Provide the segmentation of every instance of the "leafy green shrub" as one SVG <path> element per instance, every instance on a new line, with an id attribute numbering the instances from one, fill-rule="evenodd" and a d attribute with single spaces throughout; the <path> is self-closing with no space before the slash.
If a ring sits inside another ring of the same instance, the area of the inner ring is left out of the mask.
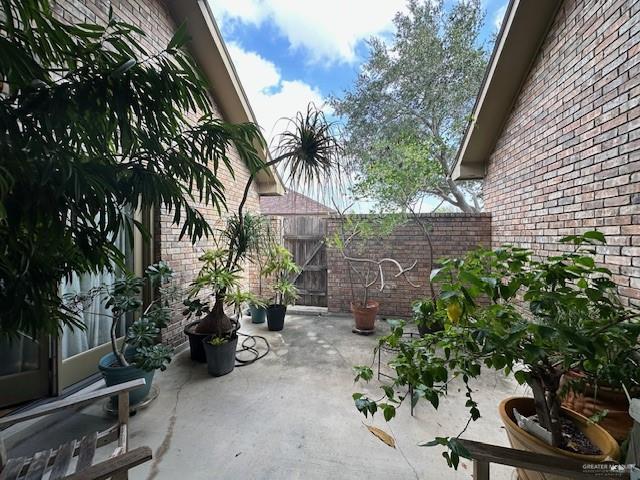
<path id="1" fill-rule="evenodd" d="M 96 273 L 124 267 L 124 257 L 113 240 L 123 231 L 131 241 L 135 229 L 148 239 L 148 230 L 130 212 L 149 213 L 152 208 L 171 211 L 173 224 L 181 226 L 180 236 L 195 241 L 214 232 L 193 202 L 194 198 L 221 212 L 225 207 L 224 187 L 219 170 L 232 173 L 231 149 L 254 172 L 266 165 L 258 152 L 267 147 L 258 127 L 252 123 L 232 125 L 220 119 L 209 92 L 209 85 L 189 53 L 186 25 L 180 26 L 166 45 L 157 53 L 146 52 L 140 40 L 146 33 L 135 26 L 121 21 L 110 12 L 106 23 L 69 25 L 54 16 L 48 0 L 8 0 L 0 3 L 0 35 L 2 42 L 0 70 L 0 118 L 0 286 L 0 335 L 14 336 L 18 333 L 59 335 L 61 326 L 84 328 L 73 311 L 68 311 L 58 295 L 59 282 L 72 274 Z"/>
<path id="2" fill-rule="evenodd" d="M 273 245 L 267 255 L 267 259 L 261 273 L 264 277 L 273 277 L 273 282 L 272 286 L 275 296 L 273 300 L 275 304 L 287 305 L 293 303 L 298 297 L 298 289 L 290 280 L 291 275 L 299 273 L 302 269 L 294 262 L 292 253 L 282 245 Z"/>
<path id="3" fill-rule="evenodd" d="M 379 341 L 398 348 L 399 352 L 390 363 L 397 375 L 394 385 L 384 387 L 384 401 L 374 401 L 360 393 L 354 395 L 357 409 L 366 414 L 381 409 L 386 419 L 392 418 L 401 399 L 395 398 L 394 387 L 413 385 L 412 403 L 425 399 L 437 410 L 441 397 L 448 395 L 446 385 L 456 378 L 461 379 L 466 389 L 465 407 L 469 410 L 469 422 L 477 420 L 481 415 L 469 383 L 486 368 L 514 375 L 516 380 L 532 389 L 538 418 L 542 427 L 550 431 L 553 446 L 563 447 L 560 426 L 560 379 L 568 370 L 581 369 L 596 384 L 603 378 L 613 378 L 631 388 L 640 384 L 637 347 L 640 324 L 637 312 L 620 304 L 610 271 L 595 263 L 596 246 L 605 244 L 605 237 L 597 231 L 562 238 L 564 253 L 539 260 L 535 260 L 530 250 L 506 245 L 493 251 L 479 250 L 469 253 L 464 259 L 448 259 L 433 276 L 442 285 L 437 306 L 446 318 L 444 330 L 413 340 L 403 339 L 403 323 L 395 324 L 391 334 Z M 445 444 L 451 451 L 445 455 L 450 465 L 457 466 L 460 455 L 467 454 L 456 438 L 440 437 L 424 445 Z M 371 379 L 370 367 L 357 367 L 358 378 Z"/>
<path id="4" fill-rule="evenodd" d="M 175 286 L 173 270 L 163 261 L 146 267 L 143 278 L 127 273 L 110 285 L 102 285 L 84 293 L 65 295 L 63 299 L 66 308 L 71 312 L 83 304 L 92 302 L 96 298 L 100 298 L 111 311 L 111 325 L 110 334 L 112 351 L 118 363 L 122 367 L 132 365 L 147 371 L 158 369 L 165 370 L 172 357 L 172 349 L 161 343 L 161 330 L 167 326 L 171 318 L 171 306 L 179 297 L 179 289 Z M 127 329 L 122 344 L 118 346 L 117 328 L 124 319 L 133 316 L 137 317 Z M 157 295 L 143 310 L 143 290 L 146 286 Z M 129 349 L 134 351 L 133 359 L 130 364 L 125 354 Z"/>

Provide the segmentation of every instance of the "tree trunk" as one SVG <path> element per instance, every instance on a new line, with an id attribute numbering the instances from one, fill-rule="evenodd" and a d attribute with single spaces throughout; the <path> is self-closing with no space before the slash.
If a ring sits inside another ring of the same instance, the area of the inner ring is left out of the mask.
<path id="1" fill-rule="evenodd" d="M 112 350 L 117 360 L 121 367 L 125 367 L 129 365 L 123 352 L 125 346 L 124 342 L 122 350 L 119 350 L 117 344 L 117 326 L 122 318 L 121 314 L 114 313 L 110 330 L 110 333 Z"/>
<path id="2" fill-rule="evenodd" d="M 557 395 L 557 389 L 552 391 L 553 386 L 544 385 L 540 379 L 530 376 L 528 383 L 532 389 L 536 412 L 539 424 L 551 433 L 552 441 L 552 446 L 560 448 L 562 441 L 560 415 L 561 413 L 559 399 Z"/>
<path id="3" fill-rule="evenodd" d="M 447 185 L 451 193 L 455 198 L 455 202 L 454 204 L 464 212 L 467 213 L 476 213 L 479 211 L 475 207 L 467 202 L 463 192 L 460 189 L 456 183 L 449 177 L 446 178 Z M 451 200 L 447 200 L 452 204 Z"/>
<path id="4" fill-rule="evenodd" d="M 200 321 L 195 330 L 198 333 L 215 335 L 219 337 L 222 337 L 230 333 L 233 329 L 233 324 L 231 320 L 224 311 L 224 296 L 217 295 L 213 309 Z"/>

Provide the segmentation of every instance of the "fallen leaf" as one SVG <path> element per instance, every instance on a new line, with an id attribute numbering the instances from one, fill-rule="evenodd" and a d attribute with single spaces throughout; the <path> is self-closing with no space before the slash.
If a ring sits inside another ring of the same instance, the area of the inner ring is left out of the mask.
<path id="1" fill-rule="evenodd" d="M 384 431 L 376 427 L 364 424 L 369 431 L 375 436 L 390 447 L 395 448 L 395 441 L 393 437 Z"/>

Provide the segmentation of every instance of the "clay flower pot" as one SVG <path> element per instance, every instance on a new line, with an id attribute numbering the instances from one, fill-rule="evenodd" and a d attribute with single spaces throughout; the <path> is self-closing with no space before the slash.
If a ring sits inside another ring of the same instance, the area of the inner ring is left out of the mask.
<path id="1" fill-rule="evenodd" d="M 607 414 L 598 424 L 607 431 L 619 442 L 624 441 L 628 436 L 633 426 L 633 420 L 629 414 L 629 403 L 624 391 L 606 386 L 598 386 L 597 390 L 593 385 L 586 384 L 584 390 L 580 392 L 569 389 L 562 402 L 562 406 L 572 410 L 586 417 L 590 417 L 599 412 L 607 410 Z M 585 377 L 579 372 L 569 372 L 562 377 L 561 386 L 569 380 L 579 380 Z"/>
<path id="2" fill-rule="evenodd" d="M 608 432 L 598 425 L 589 422 L 587 418 L 566 408 L 562 408 L 563 414 L 572 419 L 578 427 L 602 453 L 598 455 L 588 455 L 573 453 L 551 446 L 520 428 L 517 424 L 513 414 L 514 407 L 521 415 L 530 416 L 535 414 L 534 398 L 522 397 L 511 397 L 502 401 L 499 406 L 499 413 L 504 424 L 511 446 L 516 449 L 560 457 L 570 458 L 586 464 L 600 463 L 606 460 L 618 460 L 620 456 L 620 451 L 618 443 Z M 566 477 L 527 470 L 518 469 L 518 479 L 523 480 L 566 480 Z"/>
<path id="3" fill-rule="evenodd" d="M 356 329 L 360 331 L 373 331 L 375 328 L 375 321 L 379 308 L 379 302 L 370 299 L 365 306 L 355 304 L 351 301 L 351 309 L 355 322 Z"/>

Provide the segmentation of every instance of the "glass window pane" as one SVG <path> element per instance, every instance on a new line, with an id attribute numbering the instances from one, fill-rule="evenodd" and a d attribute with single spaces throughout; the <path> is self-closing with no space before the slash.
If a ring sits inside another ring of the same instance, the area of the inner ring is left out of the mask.
<path id="1" fill-rule="evenodd" d="M 16 339 L 12 339 L 0 338 L 0 376 L 4 376 L 29 371 L 38 370 L 40 366 L 39 343 L 25 335 L 21 335 Z"/>

